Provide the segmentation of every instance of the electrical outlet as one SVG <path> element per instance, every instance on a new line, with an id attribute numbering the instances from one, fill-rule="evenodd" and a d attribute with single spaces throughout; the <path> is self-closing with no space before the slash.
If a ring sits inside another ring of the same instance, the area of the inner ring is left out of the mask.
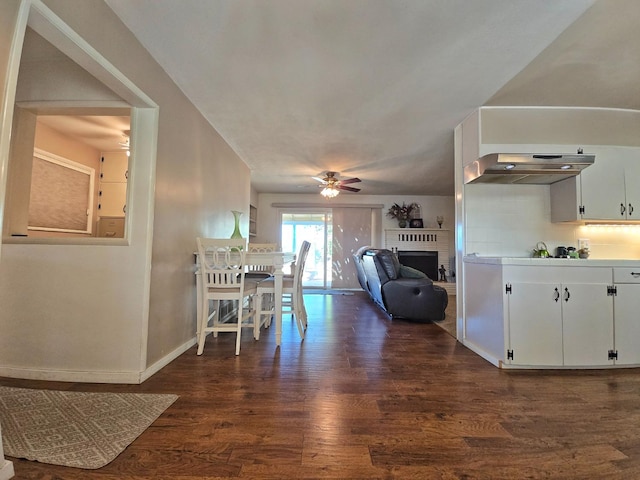
<path id="1" fill-rule="evenodd" d="M 578 249 L 589 249 L 590 247 L 589 239 L 583 238 L 579 238 L 578 241 Z"/>

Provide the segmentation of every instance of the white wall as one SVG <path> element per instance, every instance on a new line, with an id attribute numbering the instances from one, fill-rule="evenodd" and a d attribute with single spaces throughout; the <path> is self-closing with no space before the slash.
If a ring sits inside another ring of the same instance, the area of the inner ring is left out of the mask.
<path id="1" fill-rule="evenodd" d="M 230 210 L 249 211 L 250 179 L 248 168 L 201 115 L 106 5 L 100 0 L 84 0 L 82 9 L 74 2 L 49 0 L 45 2 L 66 23 L 159 106 L 157 149 L 155 131 L 144 131 L 139 145 L 135 145 L 135 132 L 143 130 L 138 121 L 147 115 L 132 119 L 133 167 L 130 180 L 133 196 L 129 198 L 129 241 L 96 245 L 57 245 L 7 244 L 3 246 L 0 270 L 0 374 L 33 378 L 52 378 L 63 380 L 133 382 L 141 380 L 193 344 L 195 332 L 195 286 L 193 256 L 196 236 L 228 235 L 234 226 Z M 3 46 L 11 42 L 10 28 L 0 32 Z M 18 0 L 2 1 L 3 9 L 18 6 Z M 248 215 L 243 218 L 243 233 L 247 233 Z M 1 162 L 7 162 L 3 145 Z M 7 73 L 0 70 L 4 82 Z"/>
<path id="2" fill-rule="evenodd" d="M 578 239 L 587 237 L 590 241 L 590 259 L 640 259 L 640 225 L 608 226 L 582 226 L 570 224 L 550 223 L 550 209 L 549 186 L 521 185 L 517 186 L 505 185 L 474 184 L 465 186 L 466 220 L 466 254 L 476 253 L 485 256 L 528 257 L 539 241 L 544 241 L 553 256 L 556 246 L 578 246 Z"/>
<path id="3" fill-rule="evenodd" d="M 20 5 L 16 2 L 0 2 L 0 79 L 7 80 L 2 82 L 2 89 L 0 89 L 0 193 L 5 193 L 7 178 L 6 174 L 10 140 L 11 125 L 5 119 L 12 117 L 13 105 L 8 100 L 15 95 L 15 83 L 10 74 L 9 66 L 12 61 L 11 56 L 14 51 L 12 47 L 12 40 L 16 32 L 16 18 Z M 11 479 L 14 475 L 13 463 L 4 459 L 3 442 L 0 427 L 0 480 Z M 1 221 L 5 207 L 4 194 L 0 194 L 0 219 Z M 0 322 L 0 337 L 5 336 L 5 328 Z M 2 245 L 0 241 L 0 260 L 2 257 Z"/>
<path id="4" fill-rule="evenodd" d="M 272 204 L 313 205 L 320 208 L 329 207 L 333 204 L 382 204 L 382 223 L 379 238 L 373 238 L 373 246 L 382 247 L 384 240 L 383 229 L 398 228 L 397 221 L 386 216 L 387 211 L 393 203 L 420 203 L 425 228 L 438 228 L 436 217 L 440 215 L 444 216 L 443 229 L 453 229 L 455 205 L 453 196 L 415 196 L 391 195 L 340 194 L 333 200 L 324 199 L 320 194 L 259 194 L 258 217 L 258 230 L 257 241 L 280 242 L 279 217 L 278 209 L 273 207 Z M 450 251 L 454 252 L 454 242 L 453 235 L 450 235 Z"/>

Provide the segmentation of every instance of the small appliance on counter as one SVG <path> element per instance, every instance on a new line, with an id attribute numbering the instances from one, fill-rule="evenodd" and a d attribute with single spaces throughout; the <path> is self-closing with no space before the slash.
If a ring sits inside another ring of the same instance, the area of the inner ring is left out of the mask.
<path id="1" fill-rule="evenodd" d="M 563 246 L 558 246 L 557 248 L 556 246 L 556 251 L 555 258 L 569 258 L 568 248 Z"/>
<path id="2" fill-rule="evenodd" d="M 545 243 L 543 242 L 538 242 L 535 249 L 533 251 L 533 257 L 536 258 L 548 258 L 550 255 L 547 247 Z"/>

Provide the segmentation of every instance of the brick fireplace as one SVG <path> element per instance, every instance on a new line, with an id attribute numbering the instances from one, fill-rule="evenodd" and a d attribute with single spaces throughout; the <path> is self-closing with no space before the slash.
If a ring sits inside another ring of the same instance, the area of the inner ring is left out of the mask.
<path id="1" fill-rule="evenodd" d="M 397 254 L 399 259 L 402 264 L 416 268 L 429 276 L 433 281 L 439 281 L 439 275 L 438 270 L 443 264 L 449 276 L 450 272 L 449 231 L 441 229 L 428 229 L 405 228 L 401 229 L 385 229 L 385 248 L 392 250 Z M 439 282 L 447 291 L 451 295 L 455 295 L 455 283 L 449 283 Z M 435 272 L 433 269 L 435 261 Z"/>

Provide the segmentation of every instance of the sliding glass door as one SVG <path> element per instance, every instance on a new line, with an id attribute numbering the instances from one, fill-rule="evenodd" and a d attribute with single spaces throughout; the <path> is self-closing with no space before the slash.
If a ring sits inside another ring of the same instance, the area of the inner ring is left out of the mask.
<path id="1" fill-rule="evenodd" d="M 352 255 L 359 247 L 372 244 L 372 233 L 376 225 L 380 224 L 380 208 L 371 206 L 359 206 L 355 205 L 321 209 L 288 208 L 281 210 L 281 243 L 284 251 L 298 251 L 302 242 L 306 240 L 312 244 L 305 267 L 303 282 L 304 288 L 347 289 L 360 288 Z"/>
<path id="2" fill-rule="evenodd" d="M 307 212 L 298 211 L 294 212 L 282 212 L 281 237 L 283 251 L 299 251 L 301 243 L 306 240 L 312 244 L 306 262 L 303 279 L 303 287 L 308 288 L 331 288 L 332 240 L 332 215 L 330 211 L 319 211 Z"/>

